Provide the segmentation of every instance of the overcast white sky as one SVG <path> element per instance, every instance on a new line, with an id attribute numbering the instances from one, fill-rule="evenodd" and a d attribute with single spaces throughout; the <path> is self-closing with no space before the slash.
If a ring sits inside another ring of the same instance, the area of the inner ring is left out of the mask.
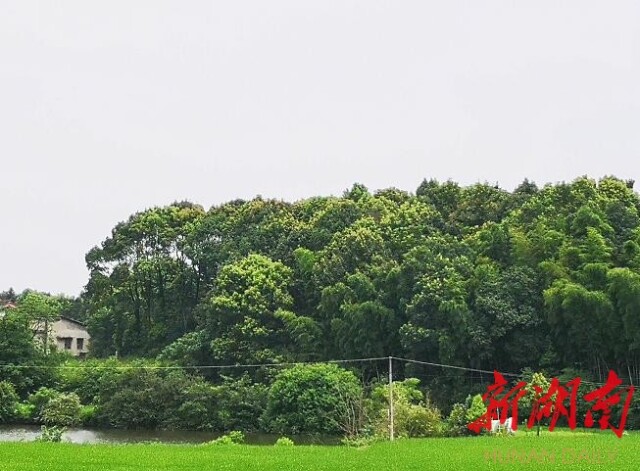
<path id="1" fill-rule="evenodd" d="M 320 194 L 339 194 L 357 180 L 373 190 L 393 186 L 413 191 L 424 177 L 451 178 L 464 184 L 485 180 L 510 189 L 526 177 L 541 183 L 570 180 L 584 173 L 597 178 L 607 174 L 640 180 L 640 1 L 575 0 L 495 1 L 370 1 L 211 1 L 1 1 L 0 8 L 0 290 L 29 288 L 77 295 L 88 279 L 83 255 L 107 236 L 113 226 L 137 210 L 187 199 L 208 207 L 234 198 L 271 197 L 293 200 Z"/>

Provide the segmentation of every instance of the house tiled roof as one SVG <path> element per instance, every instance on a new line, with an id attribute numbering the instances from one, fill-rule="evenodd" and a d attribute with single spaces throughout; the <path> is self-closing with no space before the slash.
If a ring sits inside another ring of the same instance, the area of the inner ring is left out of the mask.
<path id="1" fill-rule="evenodd" d="M 86 324 L 83 322 L 77 320 L 70 317 L 64 316 L 60 316 L 60 319 L 66 320 L 70 322 L 74 323 L 83 327 L 86 327 Z"/>

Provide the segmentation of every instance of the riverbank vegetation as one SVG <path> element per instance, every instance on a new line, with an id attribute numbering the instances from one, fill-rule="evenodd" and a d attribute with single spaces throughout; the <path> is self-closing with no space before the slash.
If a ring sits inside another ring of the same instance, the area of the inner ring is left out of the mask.
<path id="1" fill-rule="evenodd" d="M 279 369 L 263 369 L 263 382 L 257 382 L 245 374 L 239 378 L 223 377 L 217 384 L 179 369 L 162 367 L 156 363 L 139 361 L 125 363 L 117 360 L 66 361 L 67 368 L 54 369 L 53 387 L 42 387 L 22 401 L 9 382 L 0 382 L 3 408 L 0 423 L 42 424 L 48 426 L 114 427 L 128 429 L 170 429 L 181 430 L 262 432 L 284 435 L 344 436 L 349 440 L 373 440 L 387 437 L 389 432 L 388 411 L 389 385 L 376 382 L 364 386 L 354 372 L 331 364 L 305 364 Z M 420 389 L 417 378 L 394 383 L 395 431 L 397 437 L 455 436 L 467 433 L 464 421 L 485 412 L 459 403 L 462 413 L 446 420 Z"/>

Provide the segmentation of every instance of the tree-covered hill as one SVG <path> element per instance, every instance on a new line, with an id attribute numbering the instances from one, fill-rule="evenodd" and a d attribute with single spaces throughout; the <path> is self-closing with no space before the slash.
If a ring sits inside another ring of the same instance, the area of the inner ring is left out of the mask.
<path id="1" fill-rule="evenodd" d="M 372 193 L 357 183 L 341 197 L 316 197 L 292 203 L 273 200 L 232 201 L 207 210 L 188 201 L 146 210 L 117 225 L 109 236 L 85 257 L 91 274 L 82 299 L 92 337 L 93 355 L 156 356 L 189 364 L 218 364 L 349 358 L 392 355 L 476 368 L 518 371 L 524 367 L 555 369 L 570 367 L 602 376 L 606 368 L 617 368 L 640 380 L 640 199 L 631 182 L 609 177 L 597 181 L 584 177 L 571 182 L 539 187 L 526 180 L 511 193 L 487 183 L 463 187 L 453 182 L 423 181 L 413 195 L 393 188 Z"/>

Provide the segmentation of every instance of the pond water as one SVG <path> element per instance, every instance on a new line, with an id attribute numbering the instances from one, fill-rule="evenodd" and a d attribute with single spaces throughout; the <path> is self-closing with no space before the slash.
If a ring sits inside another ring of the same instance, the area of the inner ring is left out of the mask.
<path id="1" fill-rule="evenodd" d="M 112 444 L 153 442 L 160 443 L 191 444 L 205 443 L 219 437 L 220 433 L 189 431 L 140 430 L 99 429 L 77 428 L 70 428 L 63 434 L 63 441 L 81 444 L 87 444 L 108 443 Z M 8 426 L 0 425 L 0 441 L 34 441 L 40 434 L 40 427 L 27 425 Z M 339 439 L 335 437 L 301 436 L 291 437 L 296 444 L 338 444 Z M 268 434 L 246 434 L 246 443 L 260 445 L 273 445 L 279 436 Z"/>

